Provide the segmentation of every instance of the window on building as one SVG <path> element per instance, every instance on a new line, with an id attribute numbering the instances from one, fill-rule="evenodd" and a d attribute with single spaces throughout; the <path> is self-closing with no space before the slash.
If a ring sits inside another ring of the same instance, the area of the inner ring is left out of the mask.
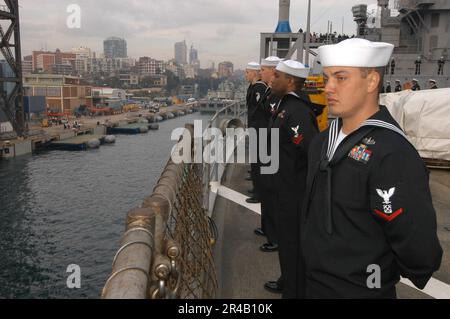
<path id="1" fill-rule="evenodd" d="M 60 97 L 61 95 L 61 88 L 59 87 L 48 87 L 47 90 L 47 96 L 52 97 Z"/>
<path id="2" fill-rule="evenodd" d="M 431 27 L 434 28 L 440 27 L 439 26 L 440 14 L 438 13 L 432 13 L 431 16 Z"/>
<path id="3" fill-rule="evenodd" d="M 46 96 L 47 92 L 47 89 L 44 87 L 35 87 L 34 90 L 34 96 Z"/>
<path id="4" fill-rule="evenodd" d="M 423 41 L 422 37 L 419 37 L 418 40 L 418 50 L 421 51 L 423 50 Z"/>
<path id="5" fill-rule="evenodd" d="M 430 49 L 438 47 L 438 36 L 436 35 L 432 35 L 434 36 L 430 36 Z"/>

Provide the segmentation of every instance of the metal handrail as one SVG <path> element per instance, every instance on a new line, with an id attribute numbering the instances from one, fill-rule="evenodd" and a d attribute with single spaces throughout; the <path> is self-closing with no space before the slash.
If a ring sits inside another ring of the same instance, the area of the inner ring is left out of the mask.
<path id="1" fill-rule="evenodd" d="M 208 129 L 212 128 L 213 125 L 221 114 L 226 113 L 233 108 L 233 115 L 235 118 L 239 118 L 243 115 L 247 113 L 247 110 L 241 111 L 240 107 L 244 100 L 237 100 L 216 111 L 215 115 L 209 120 Z M 203 186 L 204 194 L 209 194 L 211 189 L 211 183 L 218 169 L 218 163 L 210 164 L 212 163 L 205 163 L 204 167 L 203 182 Z M 209 195 L 205 196 L 203 205 L 206 212 L 210 212 L 209 201 Z M 209 140 L 212 136 L 204 136 Z M 215 126 L 218 127 L 217 123 Z M 207 134 L 207 131 L 204 132 Z"/>
<path id="2" fill-rule="evenodd" d="M 216 112 L 214 116 L 209 120 L 209 123 L 208 128 L 211 128 L 213 123 L 218 117 L 221 114 L 231 109 L 231 107 L 235 106 L 239 106 L 240 108 L 240 104 L 244 101 L 241 100 L 237 100 L 239 101 L 235 101 L 217 111 Z M 234 112 L 235 116 L 242 112 L 240 112 L 235 109 L 234 108 Z M 245 115 L 245 110 L 244 113 Z"/>

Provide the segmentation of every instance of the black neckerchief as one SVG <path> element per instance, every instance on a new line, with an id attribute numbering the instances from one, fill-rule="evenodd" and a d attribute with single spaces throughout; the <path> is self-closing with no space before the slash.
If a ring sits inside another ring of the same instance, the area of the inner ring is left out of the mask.
<path id="1" fill-rule="evenodd" d="M 269 122 L 268 127 L 269 133 L 270 135 L 270 131 L 273 126 L 274 123 L 280 112 L 279 107 L 279 103 L 276 102 L 272 104 L 270 102 L 270 96 L 268 101 L 270 109 L 274 109 L 274 113 L 270 112 L 271 114 L 270 119 L 269 117 Z"/>
<path id="2" fill-rule="evenodd" d="M 251 115 L 251 119 L 256 113 L 258 108 L 258 104 L 259 104 L 263 101 L 263 97 L 267 94 L 268 91 L 270 91 L 270 87 L 264 82 L 260 80 L 257 80 L 254 85 L 259 84 L 263 84 L 266 88 L 265 92 L 263 96 L 261 96 L 259 101 L 257 101 L 257 105 L 256 106 L 253 110 L 252 114 Z"/>
<path id="3" fill-rule="evenodd" d="M 266 103 L 268 103 L 270 108 L 270 100 L 272 95 L 272 91 L 270 86 L 268 86 L 261 100 L 261 105 L 262 105 L 265 112 L 269 112 L 267 108 L 266 107 Z"/>

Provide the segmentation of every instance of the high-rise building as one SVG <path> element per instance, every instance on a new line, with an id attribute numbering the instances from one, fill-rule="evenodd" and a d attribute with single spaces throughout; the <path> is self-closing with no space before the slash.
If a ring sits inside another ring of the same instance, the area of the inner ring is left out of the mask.
<path id="1" fill-rule="evenodd" d="M 33 59 L 32 55 L 28 55 L 30 56 L 25 56 L 22 61 L 22 72 L 23 74 L 27 74 L 32 73 L 33 69 L 33 62 L 32 64 Z"/>
<path id="2" fill-rule="evenodd" d="M 63 75 L 72 75 L 76 72 L 73 71 L 75 71 L 73 67 L 70 63 L 63 63 L 59 64 L 53 64 L 51 68 L 51 72 L 52 74 Z"/>
<path id="3" fill-rule="evenodd" d="M 75 67 L 73 68 L 75 69 L 77 73 L 81 74 L 85 72 L 86 66 L 86 61 L 89 59 L 96 58 L 96 53 L 89 48 L 81 46 L 76 48 L 72 48 L 71 52 L 76 55 Z"/>
<path id="4" fill-rule="evenodd" d="M 223 62 L 219 63 L 218 71 L 218 75 L 220 78 L 231 77 L 234 71 L 234 68 L 233 63 L 226 61 L 227 62 Z"/>
<path id="5" fill-rule="evenodd" d="M 194 66 L 195 65 L 185 65 L 183 66 L 184 74 L 186 79 L 195 79 L 197 72 Z"/>
<path id="6" fill-rule="evenodd" d="M 190 49 L 189 60 L 189 64 L 195 64 L 198 60 L 198 50 L 193 47 L 193 44 Z"/>
<path id="7" fill-rule="evenodd" d="M 183 65 L 187 64 L 187 48 L 186 41 L 181 41 L 183 42 L 179 42 L 175 43 L 175 59 L 178 64 Z"/>
<path id="8" fill-rule="evenodd" d="M 110 37 L 104 41 L 104 54 L 105 58 L 127 58 L 127 42 L 123 39 L 116 37 Z"/>
<path id="9" fill-rule="evenodd" d="M 32 67 L 33 71 L 39 70 L 45 72 L 51 72 L 53 65 L 67 64 L 71 65 L 73 69 L 75 69 L 76 61 L 76 54 L 69 52 L 70 53 L 61 52 L 58 48 L 55 52 L 51 52 L 35 51 L 32 52 Z"/>
<path id="10" fill-rule="evenodd" d="M 69 52 L 61 52 L 58 48 L 55 53 L 55 63 L 56 67 L 52 66 L 52 74 L 70 75 L 74 74 L 74 72 L 76 64 L 76 54 Z"/>
<path id="11" fill-rule="evenodd" d="M 90 49 L 91 48 L 81 46 L 80 47 L 72 48 L 71 53 L 72 53 L 76 54 L 76 58 L 79 59 L 95 58 L 96 56 L 95 52 Z"/>
<path id="12" fill-rule="evenodd" d="M 113 59 L 109 58 L 90 58 L 85 60 L 84 68 L 84 72 L 89 74 L 94 73 L 103 73 L 108 75 L 112 75 L 125 70 L 129 70 L 133 67 L 135 63 L 134 59 L 128 58 L 117 58 Z"/>
<path id="13" fill-rule="evenodd" d="M 78 74 L 82 74 L 86 72 L 86 67 L 88 59 L 84 59 L 85 58 L 81 59 L 77 59 L 75 63 L 75 70 Z"/>
<path id="14" fill-rule="evenodd" d="M 36 63 L 34 66 L 34 70 L 39 70 L 44 72 L 48 72 L 51 70 L 51 66 L 56 63 L 56 58 L 54 53 L 47 52 L 49 53 L 41 53 L 36 55 Z M 36 52 L 33 52 L 33 56 L 34 54 Z"/>
<path id="15" fill-rule="evenodd" d="M 165 67 L 166 69 L 167 70 L 171 72 L 177 77 L 180 79 L 184 79 L 185 78 L 183 66 L 179 65 L 174 59 L 167 62 Z"/>
<path id="16" fill-rule="evenodd" d="M 193 45 L 192 45 L 190 50 L 189 59 L 189 63 L 192 68 L 193 68 L 195 76 L 199 74 L 198 73 L 200 68 L 200 61 L 198 58 L 198 50 L 194 49 Z"/>
<path id="17" fill-rule="evenodd" d="M 148 75 L 166 74 L 165 73 L 165 66 L 164 61 L 156 60 L 149 57 L 140 57 L 139 60 L 138 64 L 139 70 L 139 74 L 143 76 Z"/>

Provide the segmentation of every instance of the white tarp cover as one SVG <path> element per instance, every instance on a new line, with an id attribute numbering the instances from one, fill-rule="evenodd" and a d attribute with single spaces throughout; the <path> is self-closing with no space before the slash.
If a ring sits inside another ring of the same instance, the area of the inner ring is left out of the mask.
<path id="1" fill-rule="evenodd" d="M 422 158 L 445 160 L 450 161 L 450 88 L 432 90 L 414 91 L 409 90 L 396 93 L 382 94 L 380 104 L 386 105 L 392 115 L 400 125 L 409 139 L 419 152 Z"/>

